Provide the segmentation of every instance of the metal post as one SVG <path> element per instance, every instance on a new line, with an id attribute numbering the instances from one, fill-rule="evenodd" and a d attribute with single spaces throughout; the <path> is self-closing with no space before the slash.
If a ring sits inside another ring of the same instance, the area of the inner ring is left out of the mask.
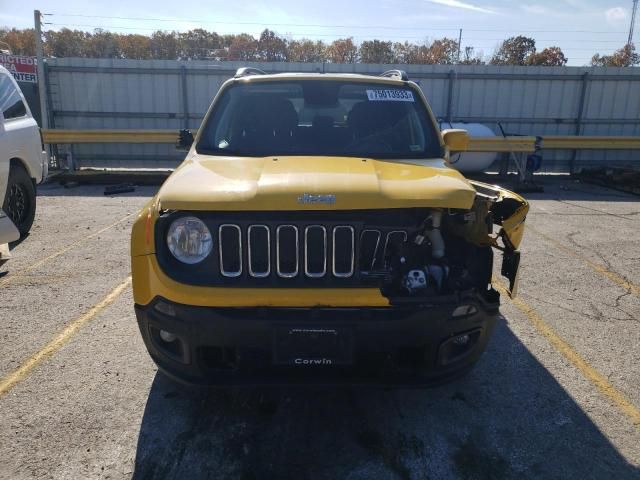
<path id="1" fill-rule="evenodd" d="M 188 100 L 187 79 L 187 75 L 186 66 L 182 65 L 181 67 L 181 84 L 183 104 L 183 113 L 184 117 L 183 128 L 188 130 L 189 126 L 189 113 Z"/>
<path id="2" fill-rule="evenodd" d="M 461 45 L 462 35 L 462 29 L 459 29 L 458 47 L 457 56 L 457 63 L 460 63 Z"/>
<path id="3" fill-rule="evenodd" d="M 46 92 L 44 64 L 44 56 L 42 40 L 41 19 L 41 14 L 39 10 L 34 10 L 35 41 L 36 43 L 37 70 L 38 80 L 38 88 L 41 112 L 41 128 L 46 129 L 49 127 L 48 102 Z"/>
<path id="4" fill-rule="evenodd" d="M 587 90 L 589 79 L 589 73 L 585 72 L 582 76 L 582 81 L 579 100 L 578 111 L 575 122 L 575 135 L 581 135 L 582 123 L 585 106 Z M 575 174 L 575 163 L 577 156 L 578 151 L 573 149 L 571 156 L 569 169 L 571 174 Z"/>
<path id="5" fill-rule="evenodd" d="M 42 82 L 44 83 L 47 102 L 46 108 L 48 112 L 47 122 L 48 128 L 55 129 L 55 118 L 53 105 L 49 72 L 49 66 L 48 62 L 43 62 L 43 73 Z M 57 144 L 47 146 L 49 154 L 50 168 L 51 166 L 51 159 L 54 158 L 56 162 L 59 162 L 59 150 Z M 70 148 L 74 148 L 72 144 Z"/>
<path id="6" fill-rule="evenodd" d="M 633 0 L 633 3 L 631 19 L 627 45 L 631 45 L 633 42 L 634 28 L 636 15 L 638 7 L 638 0 Z"/>
<path id="7" fill-rule="evenodd" d="M 455 78 L 455 72 L 453 69 L 448 72 L 448 90 L 447 97 L 446 116 L 447 122 L 451 124 L 452 118 L 452 109 L 453 93 L 453 89 Z"/>

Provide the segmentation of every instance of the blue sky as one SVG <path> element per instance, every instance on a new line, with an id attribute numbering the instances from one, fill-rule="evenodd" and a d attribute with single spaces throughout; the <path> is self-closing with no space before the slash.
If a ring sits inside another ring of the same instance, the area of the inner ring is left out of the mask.
<path id="1" fill-rule="evenodd" d="M 631 13 L 632 0 L 379 0 L 375 2 L 364 0 L 319 0 L 311 1 L 289 0 L 249 1 L 191 0 L 183 2 L 172 0 L 97 1 L 87 0 L 0 0 L 0 26 L 27 27 L 33 25 L 33 9 L 52 14 L 46 17 L 47 28 L 59 29 L 63 26 L 91 31 L 96 27 L 123 32 L 149 33 L 156 29 L 183 30 L 200 27 L 222 33 L 246 32 L 256 34 L 266 27 L 291 38 L 305 37 L 329 41 L 341 37 L 352 36 L 357 42 L 373 38 L 418 42 L 447 36 L 456 38 L 459 27 L 463 29 L 463 47 L 469 45 L 489 56 L 501 39 L 518 34 L 534 37 L 539 48 L 552 45 L 560 46 L 568 57 L 570 65 L 585 65 L 594 53 L 609 53 L 626 43 Z M 123 18 L 100 18 L 96 17 L 127 17 Z"/>

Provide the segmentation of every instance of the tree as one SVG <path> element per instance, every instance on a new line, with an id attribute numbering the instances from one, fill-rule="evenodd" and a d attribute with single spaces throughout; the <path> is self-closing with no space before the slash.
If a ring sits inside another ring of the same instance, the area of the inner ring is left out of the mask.
<path id="1" fill-rule="evenodd" d="M 151 35 L 150 43 L 151 51 L 151 58 L 158 59 L 177 59 L 179 48 L 176 32 L 167 32 L 158 30 Z"/>
<path id="2" fill-rule="evenodd" d="M 403 43 L 397 42 L 392 45 L 393 63 L 399 64 L 403 64 L 410 63 L 411 53 L 414 45 L 406 41 Z"/>
<path id="3" fill-rule="evenodd" d="M 212 56 L 212 53 L 222 47 L 222 39 L 217 33 L 207 31 L 203 29 L 195 29 L 187 32 L 178 34 L 179 58 L 192 60 L 199 59 L 206 59 Z"/>
<path id="4" fill-rule="evenodd" d="M 265 29 L 261 34 L 258 43 L 258 56 L 261 60 L 270 62 L 281 61 L 287 61 L 287 45 L 285 40 L 277 36 L 277 34 L 269 29 Z"/>
<path id="5" fill-rule="evenodd" d="M 392 42 L 388 41 L 386 42 L 378 40 L 373 40 L 371 41 L 363 41 L 360 46 L 359 52 L 360 58 L 362 63 L 370 63 L 391 64 L 394 60 L 394 55 L 392 46 Z"/>
<path id="6" fill-rule="evenodd" d="M 287 46 L 288 54 L 287 56 L 289 61 L 294 62 L 323 62 L 325 59 L 325 55 L 327 47 L 322 41 L 314 41 L 307 39 L 303 39 L 301 40 L 293 40 L 289 41 Z"/>
<path id="7" fill-rule="evenodd" d="M 228 59 L 230 60 L 253 61 L 257 59 L 258 43 L 253 36 L 246 34 L 238 34 L 240 35 L 235 35 L 230 39 L 230 43 L 228 47 Z"/>
<path id="8" fill-rule="evenodd" d="M 536 52 L 535 44 L 535 40 L 531 38 L 522 36 L 515 36 L 507 39 L 503 41 L 494 54 L 490 63 L 494 65 L 527 65 L 528 58 Z"/>
<path id="9" fill-rule="evenodd" d="M 19 30 L 12 28 L 11 30 L 5 29 L 0 29 L 0 42 L 6 43 L 10 48 L 12 53 L 18 55 L 35 56 L 35 33 L 34 29 L 25 29 Z"/>
<path id="10" fill-rule="evenodd" d="M 460 64 L 467 65 L 480 65 L 484 64 L 481 53 L 475 54 L 475 48 L 471 46 L 466 46 L 462 55 L 462 59 L 460 60 Z"/>
<path id="11" fill-rule="evenodd" d="M 134 59 L 147 59 L 151 58 L 151 39 L 147 36 L 136 34 L 131 34 L 127 35 L 117 35 L 118 49 L 123 58 Z"/>
<path id="12" fill-rule="evenodd" d="M 93 35 L 89 35 L 87 42 L 86 56 L 96 58 L 120 58 L 121 56 L 119 51 L 117 38 L 113 33 L 100 29 L 96 29 Z"/>
<path id="13" fill-rule="evenodd" d="M 327 47 L 325 55 L 327 60 L 332 63 L 356 63 L 358 60 L 358 48 L 354 43 L 352 38 L 347 38 L 343 39 L 338 39 L 334 41 Z"/>
<path id="14" fill-rule="evenodd" d="M 604 55 L 596 54 L 592 57 L 591 64 L 592 66 L 611 67 L 628 67 L 640 64 L 640 55 L 635 50 L 635 44 L 630 43 L 610 55 Z"/>
<path id="15" fill-rule="evenodd" d="M 87 46 L 88 40 L 91 34 L 77 30 L 72 30 L 64 28 L 59 31 L 48 31 L 44 33 L 44 50 L 46 55 L 56 57 L 83 57 L 87 56 Z"/>
<path id="16" fill-rule="evenodd" d="M 436 40 L 430 45 L 426 51 L 426 64 L 452 64 L 457 63 L 458 51 L 458 41 L 447 38 Z"/>
<path id="17" fill-rule="evenodd" d="M 568 60 L 561 49 L 558 47 L 547 47 L 540 52 L 532 53 L 527 59 L 527 65 L 548 66 L 565 66 Z"/>

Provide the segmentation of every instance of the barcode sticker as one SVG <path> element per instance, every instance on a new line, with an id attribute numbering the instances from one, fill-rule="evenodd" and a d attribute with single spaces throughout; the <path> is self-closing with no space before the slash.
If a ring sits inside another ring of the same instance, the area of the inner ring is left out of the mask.
<path id="1" fill-rule="evenodd" d="M 410 102 L 414 102 L 414 97 L 412 92 L 407 90 L 393 89 L 376 89 L 374 90 L 366 90 L 367 95 L 369 101 L 393 101 Z"/>

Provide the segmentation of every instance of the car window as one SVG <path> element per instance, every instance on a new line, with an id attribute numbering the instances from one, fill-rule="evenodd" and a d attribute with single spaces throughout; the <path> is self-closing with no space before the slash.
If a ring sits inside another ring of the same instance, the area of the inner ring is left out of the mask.
<path id="1" fill-rule="evenodd" d="M 302 80 L 283 82 L 254 82 L 232 86 L 226 89 L 203 127 L 203 133 L 196 148 L 201 153 L 244 156 L 301 155 L 361 156 L 376 158 L 419 158 L 438 157 L 442 154 L 439 139 L 433 122 L 417 93 L 410 87 L 361 82 Z"/>
<path id="2" fill-rule="evenodd" d="M 25 116 L 27 112 L 21 96 L 10 77 L 0 73 L 0 108 L 2 111 L 6 120 Z"/>

